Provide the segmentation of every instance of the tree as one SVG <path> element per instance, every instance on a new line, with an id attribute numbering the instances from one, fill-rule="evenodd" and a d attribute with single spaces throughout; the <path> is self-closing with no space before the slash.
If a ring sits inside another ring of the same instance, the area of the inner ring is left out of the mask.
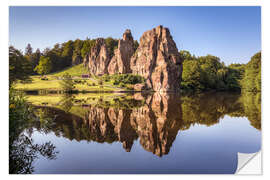
<path id="1" fill-rule="evenodd" d="M 114 51 L 118 46 L 118 40 L 116 39 L 111 38 L 113 37 L 109 37 L 105 39 L 105 42 L 107 47 L 109 51 L 109 56 L 112 57 L 114 53 Z"/>
<path id="2" fill-rule="evenodd" d="M 64 91 L 69 93 L 73 91 L 74 87 L 75 89 L 74 83 L 72 79 L 72 76 L 67 73 L 65 73 L 62 77 L 62 82 L 61 80 L 60 85 Z"/>
<path id="3" fill-rule="evenodd" d="M 139 44 L 137 40 L 134 40 L 134 50 L 136 51 L 139 46 Z"/>
<path id="4" fill-rule="evenodd" d="M 34 53 L 33 52 L 31 56 L 26 56 L 28 55 L 25 56 L 31 64 L 32 66 L 32 73 L 34 73 L 34 68 L 38 65 L 40 57 L 41 57 L 41 53 L 39 47 Z"/>
<path id="5" fill-rule="evenodd" d="M 90 53 L 91 48 L 95 46 L 96 42 L 96 40 L 94 39 L 91 40 L 87 38 L 83 43 L 83 45 L 81 51 L 81 55 L 84 59 L 86 55 Z"/>
<path id="6" fill-rule="evenodd" d="M 35 68 L 34 71 L 38 72 L 37 73 L 42 75 L 50 73 L 50 72 L 52 68 L 52 63 L 49 57 L 47 57 L 41 56 L 39 63 Z"/>
<path id="7" fill-rule="evenodd" d="M 74 41 L 74 46 L 73 44 L 74 48 L 72 58 L 72 65 L 76 65 L 82 62 L 81 50 L 83 46 L 83 41 L 79 39 L 78 39 Z"/>
<path id="8" fill-rule="evenodd" d="M 204 56 L 198 57 L 198 60 L 200 64 L 202 71 L 203 71 L 202 76 L 202 82 L 207 89 L 218 89 L 219 79 L 218 78 L 218 70 L 222 68 L 223 68 L 223 66 L 221 62 L 220 64 L 220 60 L 218 57 L 210 55 L 206 55 L 208 56 Z"/>
<path id="9" fill-rule="evenodd" d="M 23 82 L 30 80 L 30 76 L 32 69 L 31 65 L 25 58 L 20 51 L 16 49 L 12 46 L 10 46 L 9 49 L 9 84 L 10 86 L 14 83 L 19 80 Z"/>
<path id="10" fill-rule="evenodd" d="M 63 46 L 63 50 L 62 55 L 64 58 L 68 58 L 70 61 L 71 64 L 71 60 L 73 53 L 73 47 L 74 49 L 73 45 L 73 41 L 71 40 L 70 40 L 67 42 L 62 44 Z"/>
<path id="11" fill-rule="evenodd" d="M 32 126 L 33 123 L 35 124 L 38 118 L 32 110 L 34 110 L 28 102 L 27 104 L 26 98 L 23 93 L 15 90 L 11 86 L 9 93 L 9 174 L 28 174 L 33 172 L 34 170 L 33 164 L 37 158 L 42 156 L 50 160 L 55 159 L 58 152 L 55 150 L 55 146 L 50 142 L 45 142 L 41 144 L 36 144 L 31 137 L 25 130 Z M 36 119 L 33 121 L 33 117 Z"/>
<path id="12" fill-rule="evenodd" d="M 244 65 L 238 64 L 233 64 L 227 67 L 218 57 L 210 55 L 197 57 L 191 55 L 189 51 L 183 50 L 179 52 L 182 60 L 184 60 L 183 64 L 182 81 L 181 83 L 182 89 L 195 90 L 209 90 L 211 89 L 219 91 L 228 90 L 240 90 L 240 80 L 242 77 L 244 70 Z"/>
<path id="13" fill-rule="evenodd" d="M 189 51 L 185 50 L 181 50 L 179 53 L 182 60 L 192 60 L 192 57 Z"/>
<path id="14" fill-rule="evenodd" d="M 202 70 L 198 61 L 196 60 L 192 60 L 188 61 L 188 60 L 183 62 L 182 83 L 181 81 L 181 84 L 182 88 L 186 89 L 201 90 L 205 88 L 201 82 L 202 74 Z"/>
<path id="15" fill-rule="evenodd" d="M 32 55 L 33 51 L 33 49 L 29 43 L 28 43 L 25 49 L 25 55 L 29 56 Z"/>
<path id="16" fill-rule="evenodd" d="M 241 82 L 242 87 L 244 91 L 256 92 L 260 92 L 261 90 L 261 52 L 259 52 L 255 54 L 247 64 L 245 67 L 245 71 L 243 79 Z"/>

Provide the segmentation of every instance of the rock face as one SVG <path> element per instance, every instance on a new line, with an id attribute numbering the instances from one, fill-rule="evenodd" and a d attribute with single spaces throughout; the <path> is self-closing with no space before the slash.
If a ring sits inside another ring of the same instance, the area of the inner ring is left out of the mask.
<path id="1" fill-rule="evenodd" d="M 133 74 L 138 74 L 142 76 L 146 79 L 146 83 L 147 87 L 152 89 L 155 91 L 176 91 L 180 89 L 181 76 L 182 72 L 182 61 L 179 55 L 177 47 L 170 34 L 169 29 L 161 26 L 157 27 L 144 33 L 140 39 L 140 43 L 138 48 L 135 53 L 132 57 L 130 66 Z"/>
<path id="2" fill-rule="evenodd" d="M 108 67 L 108 73 L 110 74 L 114 74 L 118 73 L 120 74 L 131 73 L 130 64 L 130 60 L 132 56 L 134 53 L 134 43 L 132 35 L 130 30 L 128 28 L 123 35 L 123 39 L 119 40 L 118 44 L 118 48 L 114 51 L 114 55 L 110 62 L 109 66 Z"/>
<path id="3" fill-rule="evenodd" d="M 103 38 L 98 38 L 96 41 L 96 45 L 92 48 L 91 49 L 89 59 L 89 63 L 88 65 L 90 74 L 97 75 L 101 75 L 109 73 L 107 69 L 110 61 L 109 54 L 108 50 L 106 46 L 105 41 Z"/>

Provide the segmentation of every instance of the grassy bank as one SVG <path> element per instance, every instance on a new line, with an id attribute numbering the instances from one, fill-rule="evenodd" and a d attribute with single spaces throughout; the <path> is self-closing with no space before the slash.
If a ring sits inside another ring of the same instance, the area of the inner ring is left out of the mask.
<path id="1" fill-rule="evenodd" d="M 14 88 L 18 90 L 29 91 L 39 91 L 43 90 L 48 91 L 60 91 L 62 90 L 60 85 L 61 79 L 61 78 L 65 73 L 69 73 L 77 83 L 75 83 L 75 90 L 80 92 L 87 91 L 107 92 L 110 91 L 123 91 L 128 90 L 124 87 L 120 87 L 119 85 L 114 85 L 112 81 L 103 81 L 103 85 L 102 86 L 98 84 L 99 79 L 97 78 L 99 77 L 93 77 L 85 79 L 82 79 L 81 76 L 83 74 L 88 74 L 88 73 L 87 69 L 83 67 L 83 63 L 69 68 L 64 70 L 64 71 L 54 73 L 47 75 L 45 80 L 40 77 L 39 75 L 31 76 L 32 82 L 28 83 L 17 83 Z"/>
<path id="2" fill-rule="evenodd" d="M 89 73 L 87 69 L 87 68 L 84 67 L 83 64 L 78 64 L 80 65 L 71 66 L 73 67 L 68 67 L 68 68 L 64 70 L 59 72 L 51 73 L 50 75 L 57 77 L 61 77 L 62 76 L 66 73 L 70 74 L 72 76 L 81 76 L 83 74 L 87 74 Z"/>
<path id="3" fill-rule="evenodd" d="M 60 84 L 61 80 L 56 78 L 51 75 L 47 75 L 49 76 L 46 76 L 48 80 L 41 80 L 40 76 L 32 76 L 32 81 L 31 83 L 21 84 L 23 83 L 18 83 L 15 85 L 15 89 L 19 90 L 28 91 L 38 91 L 42 90 L 53 91 L 59 91 L 62 89 L 61 88 Z M 122 91 L 126 89 L 114 86 L 112 83 L 108 82 L 104 82 L 104 85 L 103 83 L 102 87 L 98 85 L 98 80 L 96 79 L 76 79 L 84 81 L 84 83 L 79 83 L 75 84 L 75 90 L 80 91 Z"/>

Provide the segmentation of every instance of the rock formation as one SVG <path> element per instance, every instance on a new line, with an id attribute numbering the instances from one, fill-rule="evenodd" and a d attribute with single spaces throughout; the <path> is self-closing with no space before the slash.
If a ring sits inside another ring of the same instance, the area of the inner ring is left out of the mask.
<path id="1" fill-rule="evenodd" d="M 134 43 L 132 35 L 130 30 L 128 28 L 123 35 L 123 39 L 119 40 L 118 44 L 118 48 L 114 51 L 114 55 L 110 62 L 108 69 L 109 74 L 114 74 L 118 73 L 120 74 L 131 73 L 130 64 L 130 59 L 134 53 Z"/>
<path id="2" fill-rule="evenodd" d="M 129 73 L 141 75 L 146 79 L 146 85 L 143 84 L 135 86 L 135 90 L 140 90 L 151 89 L 155 91 L 176 91 L 180 89 L 180 85 L 182 72 L 182 61 L 175 43 L 168 29 L 160 26 L 144 33 L 140 39 L 140 43 L 135 53 L 134 42 L 130 29 L 125 31 L 122 39 L 118 41 L 118 46 L 115 50 L 112 59 L 107 46 L 103 38 L 97 38 L 95 46 L 91 48 L 90 52 L 83 61 L 84 65 L 88 65 L 90 74 L 96 75 L 111 74 L 124 74 Z"/>
<path id="3" fill-rule="evenodd" d="M 157 27 L 144 33 L 140 39 L 140 43 L 138 48 L 135 53 L 132 57 L 130 66 L 133 74 L 137 74 L 141 75 L 146 79 L 146 83 L 147 87 L 152 89 L 155 91 L 175 91 L 179 90 L 180 86 L 182 70 L 182 61 L 175 43 L 173 40 L 168 28 L 165 28 L 161 26 Z"/>
<path id="4" fill-rule="evenodd" d="M 96 45 L 92 48 L 91 49 L 89 59 L 89 63 L 88 65 L 90 74 L 99 75 L 107 74 L 108 73 L 107 69 L 110 61 L 109 53 L 105 43 L 105 40 L 102 38 L 98 38 L 96 41 Z"/>

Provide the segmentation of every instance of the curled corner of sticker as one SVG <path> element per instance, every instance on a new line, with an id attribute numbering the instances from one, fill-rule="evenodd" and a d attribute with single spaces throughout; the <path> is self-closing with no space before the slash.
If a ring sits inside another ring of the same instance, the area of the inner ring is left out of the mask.
<path id="1" fill-rule="evenodd" d="M 236 174 L 249 174 L 258 175 L 262 174 L 261 161 L 261 151 L 254 153 L 238 153 L 238 160 L 237 169 L 235 173 Z"/>

